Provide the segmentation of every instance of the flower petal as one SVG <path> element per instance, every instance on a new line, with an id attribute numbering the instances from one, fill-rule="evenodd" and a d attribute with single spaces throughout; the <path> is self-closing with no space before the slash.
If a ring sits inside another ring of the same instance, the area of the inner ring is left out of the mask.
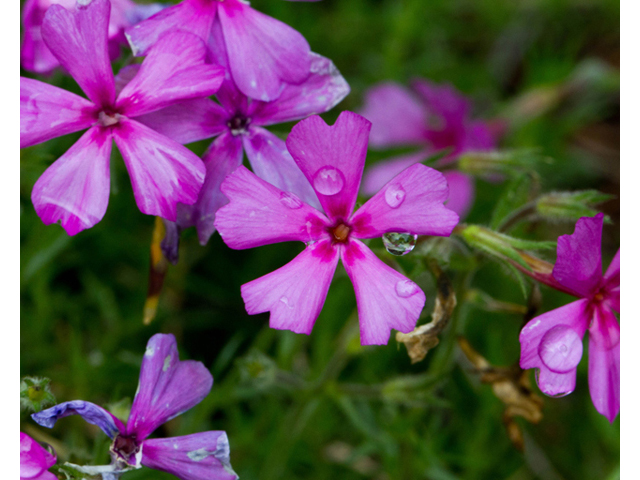
<path id="1" fill-rule="evenodd" d="M 226 131 L 214 141 L 203 157 L 206 168 L 205 180 L 195 205 L 178 205 L 178 224 L 180 228 L 186 228 L 195 225 L 201 245 L 206 245 L 210 237 L 215 231 L 214 222 L 218 209 L 229 202 L 226 196 L 222 193 L 220 186 L 226 177 L 242 164 L 243 153 L 242 142 L 239 138 L 233 136 Z"/>
<path id="2" fill-rule="evenodd" d="M 458 124 L 463 123 L 471 108 L 471 104 L 454 86 L 447 84 L 439 85 L 426 80 L 417 78 L 412 81 L 412 87 L 420 96 L 427 106 L 430 115 L 442 118 L 446 124 Z"/>
<path id="3" fill-rule="evenodd" d="M 37 442 L 25 433 L 20 432 L 20 479 L 28 479 L 57 480 L 57 477 L 53 474 L 46 471 L 56 463 L 56 456 L 45 449 Z"/>
<path id="4" fill-rule="evenodd" d="M 589 330 L 589 388 L 592 400 L 596 410 L 607 418 L 610 422 L 614 421 L 620 410 L 620 326 L 614 314 L 606 308 L 597 308 L 595 312 L 596 318 Z"/>
<path id="5" fill-rule="evenodd" d="M 421 164 L 415 164 L 405 170 L 394 178 L 381 190 L 363 205 L 352 217 L 353 235 L 359 238 L 377 238 L 388 232 L 404 232 L 421 235 L 432 235 L 449 236 L 459 220 L 458 215 L 443 205 L 448 196 L 448 189 L 446 181 L 442 173 Z"/>
<path id="6" fill-rule="evenodd" d="M 429 155 L 429 151 L 421 150 L 421 151 L 384 160 L 370 167 L 365 171 L 362 189 L 366 195 L 371 196 L 378 192 L 387 183 L 397 175 L 407 168 L 426 159 Z"/>
<path id="7" fill-rule="evenodd" d="M 178 143 L 133 120 L 121 120 L 114 132 L 114 139 L 121 152 L 131 179 L 136 202 L 140 210 L 145 214 L 158 216 L 172 221 L 176 221 L 176 206 L 178 202 L 191 205 L 196 201 L 205 178 L 205 166 L 199 157 Z"/>
<path id="8" fill-rule="evenodd" d="M 96 425 L 106 434 L 112 439 L 119 433 L 124 432 L 125 429 L 121 421 L 108 411 L 99 406 L 92 403 L 80 400 L 65 402 L 50 408 L 31 415 L 35 422 L 44 427 L 53 428 L 58 419 L 72 415 L 79 415 L 87 422 L 91 424 Z"/>
<path id="9" fill-rule="evenodd" d="M 148 341 L 141 368 L 138 389 L 134 399 L 127 425 L 127 434 L 136 434 L 138 440 L 144 439 L 155 430 L 158 426 L 188 410 L 203 400 L 210 391 L 213 384 L 213 377 L 201 362 L 189 360 L 185 361 L 179 361 L 176 339 L 172 334 L 156 334 Z"/>
<path id="10" fill-rule="evenodd" d="M 326 239 L 307 246 L 304 251 L 286 265 L 264 276 L 243 285 L 241 291 L 247 312 L 251 315 L 270 311 L 270 328 L 291 330 L 296 333 L 310 334 L 314 324 L 322 308 L 338 262 L 338 249 L 333 247 L 330 240 Z"/>
<path id="11" fill-rule="evenodd" d="M 124 88 L 120 94 L 116 106 L 122 114 L 133 117 L 154 111 L 185 100 L 212 95 L 218 90 L 224 78 L 224 69 L 218 65 L 206 64 L 207 46 L 198 36 L 182 31 L 175 31 L 167 34 L 152 48 L 142 64 L 138 73 Z"/>
<path id="12" fill-rule="evenodd" d="M 381 148 L 400 146 L 425 144 L 425 130 L 427 125 L 426 110 L 424 104 L 410 91 L 401 85 L 394 82 L 385 82 L 377 85 L 368 90 L 365 95 L 365 102 L 363 110 L 359 113 L 372 122 L 370 141 L 372 147 Z"/>
<path id="13" fill-rule="evenodd" d="M 93 0 L 86 5 L 78 3 L 74 9 L 67 10 L 62 5 L 52 5 L 46 12 L 42 26 L 42 36 L 46 44 L 53 54 L 95 104 L 103 106 L 111 105 L 115 99 L 115 90 L 114 79 L 107 45 L 110 10 L 111 6 L 109 0 Z"/>
<path id="14" fill-rule="evenodd" d="M 186 144 L 214 137 L 227 130 L 228 114 L 220 105 L 208 98 L 198 98 L 177 103 L 168 107 L 135 118 L 135 120 L 168 137 L 182 144 Z"/>
<path id="15" fill-rule="evenodd" d="M 335 66 L 329 59 L 315 53 L 311 52 L 311 75 L 300 85 L 287 84 L 278 99 L 267 103 L 260 102 L 252 116 L 253 124 L 268 125 L 297 120 L 304 118 L 310 115 L 323 113 L 331 109 L 346 97 L 350 91 L 350 87 Z"/>
<path id="16" fill-rule="evenodd" d="M 301 121 L 293 127 L 286 141 L 287 148 L 296 162 L 315 190 L 320 202 L 328 216 L 333 219 L 347 219 L 351 214 L 355 205 L 365 162 L 368 136 L 372 124 L 363 117 L 352 112 L 343 111 L 333 126 L 328 126 L 320 116 L 313 116 Z"/>
<path id="17" fill-rule="evenodd" d="M 606 291 L 606 301 L 613 310 L 620 312 L 620 250 L 618 250 L 607 270 L 604 276 L 604 283 Z"/>
<path id="18" fill-rule="evenodd" d="M 54 86 L 32 79 L 20 77 L 20 148 L 26 147 L 40 143 L 50 139 L 88 128 L 96 121 L 95 106 L 85 99 L 72 93 Z"/>
<path id="19" fill-rule="evenodd" d="M 601 245 L 602 230 L 604 214 L 600 213 L 594 217 L 583 217 L 577 221 L 573 235 L 559 236 L 557 244 L 557 259 L 552 274 L 555 279 L 564 286 L 576 292 L 579 296 L 588 297 L 599 284 L 602 278 Z"/>
<path id="20" fill-rule="evenodd" d="M 472 207 L 475 195 L 475 188 L 473 178 L 466 174 L 455 171 L 445 171 L 443 174 L 449 187 L 449 198 L 445 204 L 448 209 L 458 214 L 460 218 L 464 218 Z"/>
<path id="21" fill-rule="evenodd" d="M 258 177 L 243 166 L 239 166 L 222 184 L 221 189 L 230 202 L 218 210 L 214 225 L 227 245 L 234 249 L 246 249 L 278 242 L 295 241 L 310 242 L 328 236 L 326 229 L 328 221 L 321 213 L 304 203 L 293 194 L 284 192 Z"/>
<path id="22" fill-rule="evenodd" d="M 284 191 L 290 192 L 296 195 L 307 204 L 315 208 L 320 209 L 318 198 L 310 184 L 296 164 L 287 149 L 285 142 L 270 132 L 260 127 L 250 127 L 249 135 L 243 136 L 243 144 L 253 171 L 257 176 Z"/>
<path id="23" fill-rule="evenodd" d="M 305 38 L 298 32 L 282 22 L 263 14 L 240 2 L 221 2 L 218 11 L 223 31 L 229 59 L 232 76 L 239 89 L 246 95 L 252 98 L 264 101 L 270 101 L 279 97 L 286 83 L 298 84 L 304 81 L 310 74 L 310 48 Z"/>
<path id="24" fill-rule="evenodd" d="M 61 157 L 52 164 L 35 183 L 32 191 L 31 198 L 37 214 L 46 225 L 60 221 L 67 234 L 74 235 L 83 230 L 92 227 L 102 219 L 106 211 L 110 192 L 110 179 L 109 164 L 112 141 L 110 131 L 95 127 L 89 130 Z"/>
<path id="25" fill-rule="evenodd" d="M 143 454 L 141 462 L 144 466 L 173 474 L 183 480 L 234 480 L 238 478 L 231 466 L 229 456 L 230 450 L 226 431 L 208 431 L 206 432 L 177 437 L 152 439 L 146 440 L 143 445 Z"/>
<path id="26" fill-rule="evenodd" d="M 359 240 L 352 239 L 341 252 L 342 261 L 354 287 L 357 303 L 360 328 L 361 345 L 387 345 L 392 328 L 404 333 L 408 333 L 413 330 L 424 306 L 426 298 L 421 289 L 413 282 L 378 259 L 376 255 Z"/>
<path id="27" fill-rule="evenodd" d="M 550 370 L 543 365 L 542 365 L 536 373 L 536 381 L 541 391 L 547 395 L 555 397 L 559 397 L 567 395 L 575 390 L 577 368 L 565 373 L 557 373 Z"/>
<path id="28" fill-rule="evenodd" d="M 496 139 L 494 138 L 494 134 L 488 124 L 483 121 L 476 121 L 470 123 L 466 129 L 467 133 L 464 140 L 463 150 L 468 151 L 481 151 L 494 149 L 496 145 Z"/>

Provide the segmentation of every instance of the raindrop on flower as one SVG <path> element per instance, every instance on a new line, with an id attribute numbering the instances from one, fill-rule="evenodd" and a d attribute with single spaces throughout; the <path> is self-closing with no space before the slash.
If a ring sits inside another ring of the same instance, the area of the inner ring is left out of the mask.
<path id="1" fill-rule="evenodd" d="M 401 280 L 396 284 L 395 288 L 397 295 L 403 298 L 407 298 L 412 296 L 417 293 L 420 289 L 416 283 L 408 279 L 404 279 L 406 280 Z"/>
<path id="2" fill-rule="evenodd" d="M 393 255 L 400 256 L 408 254 L 414 249 L 417 240 L 417 236 L 409 233 L 404 233 L 390 232 L 384 234 L 382 238 L 384 246 L 389 253 Z"/>
<path id="3" fill-rule="evenodd" d="M 400 207 L 406 197 L 406 193 L 402 186 L 398 183 L 395 183 L 388 186 L 385 192 L 385 200 L 388 205 L 392 208 L 396 208 Z"/>
<path id="4" fill-rule="evenodd" d="M 544 365 L 555 373 L 566 373 L 575 369 L 581 359 L 583 351 L 582 339 L 572 328 L 566 325 L 557 325 L 546 332 L 539 343 L 538 352 Z"/>
<path id="5" fill-rule="evenodd" d="M 302 201 L 298 197 L 291 193 L 287 192 L 281 192 L 280 197 L 280 201 L 287 207 L 291 209 L 298 209 L 302 207 Z"/>
<path id="6" fill-rule="evenodd" d="M 572 390 L 565 392 L 561 392 L 553 395 L 547 394 L 543 391 L 544 394 L 549 397 L 554 398 L 561 398 L 566 396 L 573 392 L 573 390 Z M 539 369 L 535 369 L 535 374 L 536 382 L 540 387 L 540 382 L 539 377 L 540 373 Z"/>
<path id="7" fill-rule="evenodd" d="M 330 195 L 335 195 L 342 191 L 345 183 L 344 176 L 340 170 L 330 166 L 325 166 L 318 170 L 315 175 L 313 181 L 313 185 L 316 191 L 323 195 L 332 196 Z"/>

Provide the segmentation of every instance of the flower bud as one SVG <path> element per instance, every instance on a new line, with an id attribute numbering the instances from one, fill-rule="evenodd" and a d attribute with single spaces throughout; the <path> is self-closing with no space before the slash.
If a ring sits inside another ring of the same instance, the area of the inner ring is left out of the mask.
<path id="1" fill-rule="evenodd" d="M 575 222 L 582 217 L 592 217 L 600 213 L 591 207 L 613 198 L 613 196 L 593 190 L 585 190 L 587 191 L 567 192 L 554 192 L 543 195 L 536 200 L 536 213 L 545 219 L 554 220 Z M 605 221 L 610 221 L 609 217 L 605 217 Z"/>
<path id="2" fill-rule="evenodd" d="M 24 377 L 21 382 L 20 395 L 21 409 L 31 412 L 38 412 L 56 403 L 56 400 L 50 389 L 50 379 L 38 377 Z"/>

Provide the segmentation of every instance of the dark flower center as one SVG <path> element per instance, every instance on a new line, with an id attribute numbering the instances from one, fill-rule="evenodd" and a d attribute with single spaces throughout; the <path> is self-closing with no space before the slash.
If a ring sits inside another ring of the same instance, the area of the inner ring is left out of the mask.
<path id="1" fill-rule="evenodd" d="M 344 243 L 348 240 L 351 228 L 345 224 L 340 222 L 329 231 L 332 233 L 333 237 L 336 242 Z"/>
<path id="2" fill-rule="evenodd" d="M 130 436 L 119 434 L 115 438 L 111 447 L 112 453 L 116 455 L 119 459 L 123 460 L 128 464 L 132 465 L 136 463 L 135 458 L 136 454 L 140 451 L 140 446 L 137 441 L 135 435 Z"/>
<path id="3" fill-rule="evenodd" d="M 227 122 L 227 125 L 230 129 L 232 134 L 236 136 L 242 134 L 246 134 L 248 126 L 250 123 L 250 119 L 242 114 L 238 113 Z"/>

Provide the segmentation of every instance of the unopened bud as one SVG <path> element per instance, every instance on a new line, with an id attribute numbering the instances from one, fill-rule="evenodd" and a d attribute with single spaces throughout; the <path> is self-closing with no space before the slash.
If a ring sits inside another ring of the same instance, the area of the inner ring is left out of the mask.
<path id="1" fill-rule="evenodd" d="M 458 160 L 458 167 L 461 172 L 483 177 L 494 178 L 498 175 L 507 175 L 511 176 L 525 172 L 535 172 L 540 164 L 553 162 L 550 158 L 542 155 L 535 149 L 516 149 L 512 150 L 507 150 L 484 152 L 468 152 L 461 155 Z"/>
<path id="2" fill-rule="evenodd" d="M 613 198 L 613 196 L 593 190 L 586 191 L 570 192 L 555 192 L 549 193 L 538 198 L 536 202 L 536 213 L 546 219 L 553 220 L 574 222 L 578 220 L 582 217 L 591 217 L 600 213 L 592 207 Z M 609 217 L 605 217 L 605 221 L 610 221 Z"/>
<path id="3" fill-rule="evenodd" d="M 38 412 L 46 408 L 55 404 L 56 400 L 50 389 L 50 379 L 38 377 L 24 377 L 21 382 L 20 395 L 21 409 L 31 412 Z"/>

